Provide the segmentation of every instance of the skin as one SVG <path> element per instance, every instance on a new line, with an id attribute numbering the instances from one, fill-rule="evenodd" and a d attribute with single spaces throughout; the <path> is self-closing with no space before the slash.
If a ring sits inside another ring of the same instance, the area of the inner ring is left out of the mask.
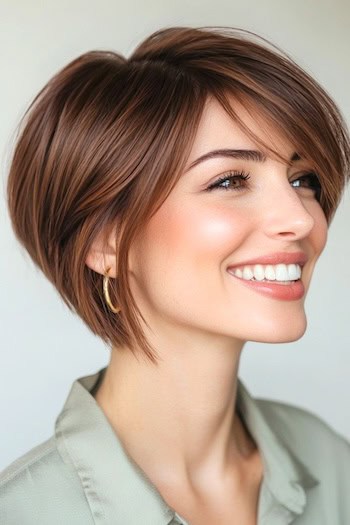
<path id="1" fill-rule="evenodd" d="M 301 338 L 306 328 L 304 300 L 284 301 L 264 296 L 245 286 L 226 271 L 228 266 L 276 252 L 304 252 L 308 257 L 301 278 L 307 291 L 315 264 L 325 245 L 327 234 L 326 218 L 310 187 L 297 187 L 294 181 L 309 169 L 304 161 L 296 161 L 292 167 L 268 155 L 264 163 L 221 157 L 203 161 L 185 172 L 167 199 L 140 234 L 130 253 L 129 267 L 131 288 L 137 303 L 151 328 L 144 327 L 146 335 L 160 356 L 158 367 L 136 357 L 127 349 L 112 349 L 111 360 L 96 399 L 130 455 L 173 508 L 192 523 L 212 523 L 220 517 L 220 523 L 229 523 L 234 515 L 242 524 L 255 523 L 256 508 L 263 469 L 259 451 L 234 409 L 240 357 L 245 341 L 288 342 Z M 228 116 L 216 101 L 208 100 L 187 165 L 209 151 L 226 148 L 262 150 Z M 251 130 L 290 159 L 294 149 L 275 132 L 235 103 L 235 109 Z M 115 249 L 111 235 L 109 249 L 103 252 L 98 238 L 92 247 L 86 263 L 101 275 L 109 265 L 110 275 L 115 276 Z M 248 181 L 237 180 L 231 189 L 205 189 L 222 175 L 233 170 L 243 170 L 251 175 Z"/>

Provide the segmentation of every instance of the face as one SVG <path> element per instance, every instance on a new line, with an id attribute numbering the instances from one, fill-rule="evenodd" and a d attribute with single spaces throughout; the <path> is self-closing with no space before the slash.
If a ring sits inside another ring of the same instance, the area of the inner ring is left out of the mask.
<path id="1" fill-rule="evenodd" d="M 190 156 L 187 167 L 172 192 L 141 233 L 130 252 L 130 280 L 132 292 L 143 314 L 154 330 L 182 330 L 186 332 L 219 336 L 242 341 L 286 342 L 301 338 L 306 328 L 304 302 L 315 263 L 326 243 L 327 225 L 324 214 L 316 198 L 318 180 L 304 160 L 298 159 L 290 145 L 282 140 L 274 130 L 263 127 L 240 106 L 234 106 L 239 116 L 256 135 L 289 158 L 295 157 L 292 167 L 268 155 L 231 119 L 216 101 L 209 101 L 206 106 Z"/>

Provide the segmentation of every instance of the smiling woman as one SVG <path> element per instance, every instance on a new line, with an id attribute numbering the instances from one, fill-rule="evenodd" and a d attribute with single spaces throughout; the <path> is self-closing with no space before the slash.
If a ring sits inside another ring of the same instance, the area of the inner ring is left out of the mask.
<path id="1" fill-rule="evenodd" d="M 349 489 L 350 444 L 314 415 L 293 406 L 252 398 L 238 377 L 240 356 L 246 341 L 291 342 L 301 337 L 306 329 L 304 302 L 315 265 L 326 243 L 327 230 L 349 176 L 350 152 L 348 132 L 338 109 L 322 88 L 281 51 L 244 30 L 169 28 L 149 36 L 128 59 L 112 52 L 98 51 L 83 54 L 56 74 L 38 95 L 25 116 L 14 153 L 8 181 L 9 210 L 16 236 L 68 304 L 96 334 L 111 345 L 110 365 L 95 374 L 76 380 L 56 424 L 54 436 L 9 466 L 1 477 L 0 518 L 5 524 L 85 524 L 241 524 L 338 524 L 350 521 Z"/>

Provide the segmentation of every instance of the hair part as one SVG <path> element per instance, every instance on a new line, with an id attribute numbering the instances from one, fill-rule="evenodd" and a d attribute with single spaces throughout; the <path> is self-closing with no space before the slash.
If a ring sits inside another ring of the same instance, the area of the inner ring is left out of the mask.
<path id="1" fill-rule="evenodd" d="M 155 364 L 158 356 L 146 339 L 140 321 L 145 321 L 132 296 L 128 275 L 128 253 L 138 234 L 165 200 L 183 172 L 193 143 L 206 101 L 213 96 L 249 136 L 265 149 L 285 162 L 290 162 L 253 134 L 238 117 L 231 102 L 237 100 L 252 114 L 258 114 L 292 144 L 301 157 L 308 160 L 318 175 L 322 186 L 319 200 L 329 223 L 332 219 L 350 172 L 350 151 L 348 130 L 339 110 L 325 90 L 290 58 L 270 43 L 248 31 L 226 28 L 177 28 L 157 31 L 139 45 L 129 59 L 111 51 L 91 51 L 75 59 L 55 75 L 34 99 L 24 116 L 11 164 L 8 181 L 8 205 L 14 231 L 34 262 L 54 285 L 69 308 L 78 314 L 92 331 L 111 346 L 139 349 Z M 107 308 L 102 293 L 102 276 L 89 268 L 85 262 L 91 245 L 100 233 L 116 230 L 117 260 L 117 279 L 110 279 L 110 292 L 113 303 L 121 306 L 121 314 L 115 315 Z"/>

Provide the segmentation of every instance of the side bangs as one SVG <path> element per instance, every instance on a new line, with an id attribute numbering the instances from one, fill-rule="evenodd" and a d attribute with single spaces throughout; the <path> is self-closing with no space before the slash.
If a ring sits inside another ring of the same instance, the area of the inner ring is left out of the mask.
<path id="1" fill-rule="evenodd" d="M 293 161 L 284 156 L 271 145 L 268 130 L 276 130 L 282 141 L 290 144 L 301 159 L 313 171 L 317 174 L 321 185 L 321 191 L 318 199 L 329 224 L 340 200 L 350 172 L 350 158 L 346 126 L 344 122 L 339 126 L 342 119 L 340 114 L 336 115 L 337 119 L 331 119 L 324 106 L 314 99 L 313 111 L 315 115 L 314 121 L 310 123 L 310 111 L 304 97 L 290 97 L 291 103 L 286 100 L 282 102 L 277 98 L 272 98 L 246 94 L 226 86 L 209 94 L 217 100 L 226 112 L 248 137 L 256 143 L 264 153 L 292 167 Z M 259 138 L 236 113 L 233 106 L 235 102 L 239 103 L 250 116 L 255 119 L 262 129 L 266 131 L 266 141 Z M 337 111 L 334 106 L 330 110 Z"/>

